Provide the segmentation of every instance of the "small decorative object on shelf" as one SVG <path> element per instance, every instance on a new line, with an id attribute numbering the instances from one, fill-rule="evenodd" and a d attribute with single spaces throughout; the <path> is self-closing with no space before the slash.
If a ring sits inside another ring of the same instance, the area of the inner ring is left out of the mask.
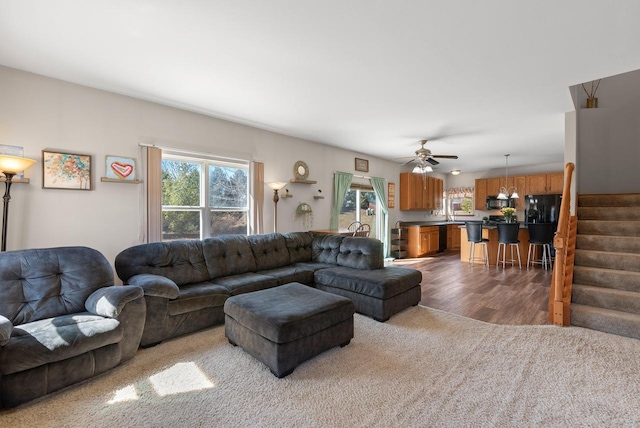
<path id="1" fill-rule="evenodd" d="M 321 189 L 318 189 L 318 195 L 314 195 L 314 199 L 324 199 L 324 197 L 325 196 L 321 195 L 322 191 Z"/>
<path id="2" fill-rule="evenodd" d="M 302 219 L 303 226 L 305 230 L 309 230 L 313 223 L 313 212 L 311 206 L 303 202 L 304 203 L 299 203 L 296 209 L 296 216 L 301 217 Z"/>
<path id="3" fill-rule="evenodd" d="M 584 83 L 581 85 L 583 89 L 587 96 L 586 104 L 586 108 L 598 108 L 598 98 L 595 96 L 599 86 L 601 79 L 600 78 L 597 82 L 593 81 L 591 83 L 591 87 L 589 91 L 586 88 Z"/>
<path id="4" fill-rule="evenodd" d="M 295 163 L 293 170 L 294 174 L 294 178 L 289 181 L 293 183 L 313 184 L 317 183 L 316 181 L 307 179 L 309 174 L 309 168 L 305 162 L 300 160 Z"/>
<path id="5" fill-rule="evenodd" d="M 106 177 L 101 178 L 101 182 L 117 182 L 134 184 L 138 184 L 141 182 L 136 177 L 136 159 L 134 158 L 116 156 L 106 155 Z"/>
<path id="6" fill-rule="evenodd" d="M 289 189 L 285 189 L 285 192 L 282 196 L 281 194 L 281 198 L 291 198 L 293 197 L 292 194 L 289 193 Z"/>

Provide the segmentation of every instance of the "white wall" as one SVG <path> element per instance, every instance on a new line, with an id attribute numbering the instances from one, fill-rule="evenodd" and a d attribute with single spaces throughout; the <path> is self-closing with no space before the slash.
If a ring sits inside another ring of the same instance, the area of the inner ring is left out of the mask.
<path id="1" fill-rule="evenodd" d="M 400 220 L 408 221 L 442 219 L 429 212 L 399 211 L 399 175 L 401 168 L 397 163 L 357 153 L 124 96 L 64 82 L 0 66 L 0 144 L 23 146 L 25 156 L 39 161 L 24 173 L 30 184 L 13 184 L 7 249 L 13 249 L 76 245 L 85 245 L 101 251 L 111 262 L 122 249 L 143 242 L 144 228 L 145 184 L 137 185 L 101 182 L 99 178 L 105 175 L 105 155 L 112 155 L 143 158 L 140 143 L 153 143 L 178 149 L 232 156 L 265 163 L 265 181 L 289 181 L 293 176 L 293 165 L 300 159 L 309 165 L 309 179 L 318 181 L 315 185 L 289 183 L 287 187 L 294 198 L 280 200 L 278 207 L 279 232 L 303 230 L 302 221 L 295 217 L 295 208 L 299 202 L 308 202 L 314 210 L 314 229 L 328 228 L 333 197 L 333 171 L 343 171 L 361 175 L 382 177 L 396 184 L 396 208 L 390 210 L 389 226 Z M 94 190 L 88 191 L 42 189 L 42 149 L 53 149 L 92 156 Z M 473 186 L 475 178 L 504 175 L 503 169 L 457 175 L 433 174 L 445 180 L 444 187 Z M 510 169 L 510 175 L 560 171 L 563 166 L 553 164 Z M 273 212 L 272 191 L 265 186 L 265 233 L 273 230 Z M 361 173 L 354 170 L 354 157 L 369 159 L 369 173 Z M 313 200 L 319 188 L 326 199 Z"/>
<path id="2" fill-rule="evenodd" d="M 576 177 L 578 194 L 616 193 L 640 193 L 640 178 L 637 172 L 640 159 L 640 70 L 627 73 L 602 79 L 596 95 L 598 99 L 598 108 L 592 109 L 578 108 L 576 112 L 577 134 L 577 172 Z M 585 93 L 581 91 L 579 101 L 579 107 L 584 106 Z"/>
<path id="3" fill-rule="evenodd" d="M 314 228 L 328 228 L 332 203 L 333 171 L 341 171 L 380 177 L 398 183 L 399 167 L 396 163 L 353 152 L 119 95 L 64 82 L 0 66 L 0 144 L 22 146 L 26 156 L 39 161 L 24 173 L 30 184 L 13 184 L 7 249 L 13 249 L 76 245 L 85 245 L 101 251 L 112 262 L 121 249 L 143 242 L 144 185 L 100 182 L 100 177 L 105 175 L 105 155 L 113 155 L 142 158 L 141 142 L 265 162 L 265 181 L 288 181 L 293 177 L 293 166 L 297 160 L 306 161 L 310 171 L 309 179 L 318 181 L 317 185 L 287 184 L 293 198 L 280 200 L 278 207 L 279 232 L 303 230 L 302 221 L 294 216 L 298 202 L 308 202 L 314 210 Z M 92 156 L 94 190 L 88 191 L 42 189 L 42 149 L 53 149 Z M 273 212 L 272 191 L 265 186 L 265 232 L 273 231 Z M 369 173 L 359 173 L 354 171 L 354 157 L 369 159 Z M 398 208 L 391 210 L 391 225 L 400 218 Z M 313 200 L 318 189 L 322 189 L 325 200 Z"/>

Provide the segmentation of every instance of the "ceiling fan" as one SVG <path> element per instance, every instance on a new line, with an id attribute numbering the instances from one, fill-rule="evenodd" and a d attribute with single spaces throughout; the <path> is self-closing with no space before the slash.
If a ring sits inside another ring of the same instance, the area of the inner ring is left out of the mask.
<path id="1" fill-rule="evenodd" d="M 404 163 L 400 166 L 406 165 L 412 162 L 417 161 L 419 166 L 423 169 L 428 166 L 427 163 L 435 166 L 439 164 L 439 162 L 433 158 L 452 159 L 458 159 L 458 155 L 436 155 L 432 154 L 430 150 L 424 147 L 428 140 L 420 140 L 421 147 L 415 151 L 415 157 Z"/>

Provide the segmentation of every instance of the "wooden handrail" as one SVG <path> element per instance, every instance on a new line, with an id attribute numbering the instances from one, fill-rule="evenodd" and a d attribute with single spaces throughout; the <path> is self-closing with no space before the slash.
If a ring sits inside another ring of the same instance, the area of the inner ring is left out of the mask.
<path id="1" fill-rule="evenodd" d="M 557 231 L 554 240 L 554 244 L 556 253 L 552 277 L 549 307 L 549 321 L 558 326 L 568 326 L 570 322 L 569 309 L 570 311 L 571 284 L 573 276 L 573 254 L 575 250 L 575 235 L 577 227 L 577 217 L 570 217 L 572 175 L 575 167 L 574 163 L 567 163 L 565 167 L 565 177 Z"/>

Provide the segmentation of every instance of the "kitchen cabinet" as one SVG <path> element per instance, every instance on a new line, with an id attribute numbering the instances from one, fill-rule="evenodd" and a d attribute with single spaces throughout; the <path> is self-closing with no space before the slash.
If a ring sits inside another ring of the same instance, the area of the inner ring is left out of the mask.
<path id="1" fill-rule="evenodd" d="M 530 175 L 526 176 L 526 194 L 538 195 L 549 194 L 561 194 L 563 189 L 564 173 L 550 173 L 548 174 L 544 174 Z"/>
<path id="2" fill-rule="evenodd" d="M 526 176 L 514 176 L 513 179 L 513 186 L 516 190 L 519 196 L 519 198 L 515 200 L 515 206 L 516 210 L 525 210 L 526 181 Z"/>
<path id="3" fill-rule="evenodd" d="M 547 179 L 548 193 L 553 194 L 562 194 L 564 183 L 564 173 L 560 172 L 561 173 L 555 173 L 547 174 Z"/>
<path id="4" fill-rule="evenodd" d="M 500 188 L 504 186 L 500 184 L 505 182 L 503 178 L 488 178 L 487 181 L 487 196 L 497 196 L 500 192 Z"/>
<path id="5" fill-rule="evenodd" d="M 475 210 L 486 210 L 486 199 L 488 195 L 487 190 L 487 179 L 475 179 L 475 189 L 474 202 Z"/>
<path id="6" fill-rule="evenodd" d="M 448 224 L 447 227 L 447 249 L 459 249 L 461 244 L 460 245 L 461 234 L 460 232 L 461 230 L 458 224 Z"/>
<path id="7" fill-rule="evenodd" d="M 442 209 L 442 203 L 443 181 L 441 179 L 423 174 L 408 173 L 400 173 L 400 210 L 431 210 Z"/>
<path id="8" fill-rule="evenodd" d="M 408 233 L 407 238 L 408 238 L 407 251 L 410 258 L 424 257 L 429 254 L 436 253 L 439 247 L 439 226 L 407 226 Z"/>

